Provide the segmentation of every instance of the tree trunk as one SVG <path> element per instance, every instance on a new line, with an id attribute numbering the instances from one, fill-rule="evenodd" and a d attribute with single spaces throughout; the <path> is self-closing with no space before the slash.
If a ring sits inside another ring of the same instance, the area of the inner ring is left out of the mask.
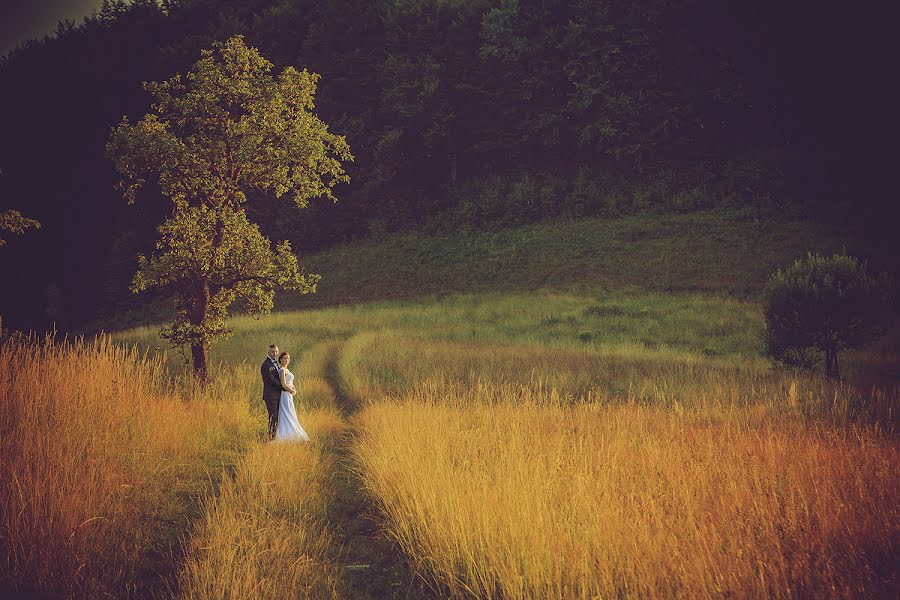
<path id="1" fill-rule="evenodd" d="M 206 319 L 210 298 L 209 284 L 206 280 L 199 282 L 190 316 L 191 327 L 195 332 L 201 329 Z M 191 344 L 194 374 L 201 384 L 205 385 L 208 380 L 208 340 L 205 336 Z"/>
<path id="2" fill-rule="evenodd" d="M 206 321 L 211 295 L 209 282 L 205 277 L 197 281 L 197 285 L 193 292 L 193 301 L 191 305 L 189 319 L 193 332 L 201 331 Z M 203 387 L 208 381 L 208 363 L 209 339 L 205 333 L 191 344 L 192 359 L 194 374 L 196 378 Z M 216 222 L 216 227 L 212 243 L 213 248 L 218 249 L 221 245 L 224 235 L 224 224 L 220 212 Z"/>
<path id="3" fill-rule="evenodd" d="M 192 344 L 191 348 L 193 363 L 193 367 L 195 376 L 202 385 L 206 384 L 208 380 L 208 348 L 206 344 Z"/>

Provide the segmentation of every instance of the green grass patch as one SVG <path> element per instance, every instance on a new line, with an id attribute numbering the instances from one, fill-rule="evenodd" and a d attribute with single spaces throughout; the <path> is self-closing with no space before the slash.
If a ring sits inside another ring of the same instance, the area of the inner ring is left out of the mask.
<path id="1" fill-rule="evenodd" d="M 302 297 L 288 292 L 279 296 L 278 307 L 283 309 L 469 293 L 553 290 L 582 293 L 633 289 L 661 292 L 688 292 L 756 298 L 771 273 L 810 251 L 829 253 L 843 249 L 866 258 L 877 253 L 877 249 L 863 238 L 827 226 L 806 222 L 778 220 L 761 221 L 749 220 L 722 209 L 684 214 L 642 214 L 616 219 L 595 218 L 544 222 L 524 227 L 488 232 L 472 232 L 441 236 L 426 236 L 413 233 L 340 245 L 328 251 L 303 257 L 307 270 L 323 275 L 316 295 Z"/>
<path id="2" fill-rule="evenodd" d="M 300 311 L 277 312 L 263 319 L 236 317 L 229 322 L 235 334 L 213 345 L 212 359 L 228 364 L 261 361 L 269 344 L 274 342 L 297 357 L 322 343 L 349 339 L 361 333 L 373 331 L 390 331 L 410 337 L 439 341 L 476 342 L 554 346 L 578 349 L 594 349 L 636 344 L 651 349 L 677 349 L 711 357 L 758 356 L 761 351 L 762 322 L 759 307 L 753 303 L 735 299 L 694 294 L 604 294 L 597 296 L 542 292 L 531 294 L 467 294 L 413 301 L 383 302 Z M 156 327 L 146 326 L 119 334 L 118 338 L 153 351 L 165 349 Z M 176 354 L 169 355 L 172 366 L 183 363 L 185 358 Z"/>

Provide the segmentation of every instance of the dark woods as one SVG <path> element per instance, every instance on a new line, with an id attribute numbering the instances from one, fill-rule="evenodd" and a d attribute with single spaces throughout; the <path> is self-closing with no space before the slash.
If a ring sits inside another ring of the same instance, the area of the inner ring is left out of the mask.
<path id="1" fill-rule="evenodd" d="M 149 99 L 140 82 L 162 80 L 187 69 L 210 44 L 240 32 L 280 69 L 290 64 L 322 74 L 316 112 L 352 144 L 357 161 L 348 167 L 352 182 L 337 192 L 341 203 L 313 202 L 308 210 L 274 219 L 278 204 L 271 198 L 255 198 L 250 207 L 271 239 L 289 239 L 299 252 L 313 251 L 347 239 L 411 228 L 449 232 L 472 227 L 512 225 L 542 218 L 615 215 L 640 210 L 692 210 L 723 203 L 765 214 L 784 210 L 865 221 L 881 208 L 879 120 L 888 99 L 879 92 L 888 55 L 874 15 L 833 13 L 823 4 L 696 0 L 495 1 L 229 0 L 111 1 L 81 25 L 62 24 L 54 37 L 25 44 L 0 61 L 0 209 L 17 208 L 44 224 L 40 234 L 19 238 L 0 257 L 3 291 L 0 310 L 14 326 L 76 328 L 132 302 L 128 289 L 138 252 L 147 252 L 168 204 L 154 200 L 151 188 L 130 208 L 113 189 L 115 174 L 102 152 L 111 128 L 124 114 L 135 120 L 147 111 Z"/>

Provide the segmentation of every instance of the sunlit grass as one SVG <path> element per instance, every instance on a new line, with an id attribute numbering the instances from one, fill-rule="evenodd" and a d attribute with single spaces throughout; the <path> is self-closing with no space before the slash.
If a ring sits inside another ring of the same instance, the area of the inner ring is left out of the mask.
<path id="1" fill-rule="evenodd" d="M 104 338 L 91 343 L 4 343 L 0 348 L 0 507 L 0 543 L 3 553 L 0 586 L 16 594 L 49 593 L 69 597 L 140 596 L 171 585 L 172 562 L 179 553 L 181 531 L 198 511 L 198 499 L 215 483 L 222 468 L 233 462 L 256 428 L 242 393 L 242 382 L 227 371 L 218 374 L 216 387 L 181 393 L 165 371 L 162 357 L 145 358 Z"/>
<path id="2" fill-rule="evenodd" d="M 0 542 L 5 550 L 0 585 L 12 590 L 86 597 L 144 595 L 149 591 L 201 597 L 329 597 L 342 588 L 326 514 L 339 514 L 327 475 L 355 432 L 338 415 L 361 407 L 357 467 L 385 514 L 385 524 L 429 576 L 455 594 L 497 597 L 696 596 L 814 597 L 879 595 L 896 588 L 897 452 L 895 433 L 900 338 L 847 355 L 845 384 L 772 368 L 762 355 L 762 311 L 753 298 L 771 272 L 811 249 L 826 253 L 846 246 L 846 235 L 795 223 L 754 223 L 711 211 L 688 215 L 638 215 L 622 219 L 544 223 L 512 230 L 428 237 L 411 234 L 341 246 L 307 259 L 308 270 L 323 274 L 316 297 L 279 296 L 280 309 L 323 303 L 333 307 L 229 320 L 235 335 L 212 345 L 212 384 L 201 391 L 189 382 L 185 357 L 166 349 L 154 325 L 116 334 L 115 340 L 138 344 L 147 360 L 112 345 L 7 347 L 0 351 L 0 395 L 6 408 L 0 420 Z M 293 354 L 292 370 L 299 376 L 298 412 L 314 443 L 288 446 L 254 443 L 266 426 L 258 370 L 270 342 Z M 333 384 L 352 398 L 338 407 Z M 251 448 L 236 468 L 237 452 Z"/>
<path id="3" fill-rule="evenodd" d="M 810 418 L 830 420 L 878 422 L 892 426 L 898 415 L 898 386 L 867 388 L 791 370 L 774 369 L 764 358 L 736 356 L 713 358 L 688 351 L 664 347 L 648 348 L 639 344 L 599 345 L 590 349 L 528 345 L 428 341 L 387 332 L 357 335 L 346 343 L 341 354 L 341 370 L 349 391 L 355 398 L 377 400 L 386 395 L 403 394 L 428 381 L 450 382 L 473 387 L 482 384 L 510 384 L 536 390 L 550 390 L 568 397 L 589 397 L 602 402 L 620 402 L 626 399 L 664 407 L 710 407 L 764 405 L 770 409 L 800 412 Z"/>
<path id="4" fill-rule="evenodd" d="M 415 340 L 458 342 L 456 349 L 478 353 L 483 345 L 542 349 L 554 348 L 563 354 L 585 357 L 603 355 L 665 363 L 709 365 L 717 369 L 733 366 L 741 370 L 770 371 L 772 366 L 762 355 L 763 322 L 761 309 L 757 303 L 715 296 L 644 293 L 604 293 L 588 295 L 543 292 L 528 295 L 514 294 L 461 295 L 413 302 L 390 302 L 293 312 L 279 312 L 262 319 L 239 317 L 230 320 L 234 335 L 213 345 L 212 360 L 227 364 L 260 363 L 270 342 L 296 356 L 318 344 L 341 342 L 360 334 L 383 333 Z M 900 329 L 871 349 L 845 354 L 842 370 L 852 380 L 886 384 L 892 382 L 891 371 L 900 368 Z M 145 327 L 118 334 L 118 338 L 151 350 L 165 347 L 154 327 Z M 176 372 L 184 369 L 185 361 L 176 354 L 170 354 L 169 365 Z M 628 384 L 616 376 L 612 386 L 627 389 Z"/>
<path id="5" fill-rule="evenodd" d="M 896 384 L 874 388 L 856 381 L 834 382 L 817 375 L 774 368 L 761 354 L 762 317 L 756 303 L 711 296 L 632 293 L 580 295 L 544 293 L 465 295 L 410 302 L 390 302 L 274 314 L 264 320 L 233 318 L 234 336 L 213 346 L 213 359 L 247 375 L 255 384 L 248 392 L 263 422 L 257 371 L 269 342 L 293 354 L 292 368 L 302 379 L 297 401 L 302 414 L 330 414 L 362 407 L 352 424 L 362 432 L 354 452 L 362 478 L 384 514 L 385 526 L 429 579 L 453 595 L 520 597 L 865 597 L 887 593 L 896 580 L 898 453 L 894 429 L 900 398 Z M 296 539 L 289 528 L 270 530 L 257 545 L 238 519 L 269 510 L 247 499 L 281 457 L 265 448 L 242 468 L 244 482 L 214 504 L 220 512 L 194 541 L 189 589 L 214 596 L 231 560 L 257 565 L 259 551 L 321 567 L 321 580 L 308 568 L 292 585 L 330 595 L 339 579 L 327 553 L 307 537 L 320 527 L 315 507 L 324 499 L 305 478 L 294 495 L 283 495 L 283 506 L 296 504 Z M 887 373 L 898 359 L 890 344 L 879 350 L 855 352 L 846 372 L 854 374 L 874 363 Z M 247 567 L 231 585 L 238 589 L 278 589 L 270 572 Z M 330 468 L 312 445 L 295 458 L 302 479 L 309 468 Z M 153 329 L 124 334 L 148 349 L 158 342 Z M 336 406 L 334 383 L 351 397 L 348 406 Z M 212 538 L 226 540 L 207 554 L 198 551 Z M 223 531 L 244 531 L 229 539 Z"/>
<path id="6" fill-rule="evenodd" d="M 329 490 L 329 455 L 322 452 L 322 443 L 339 434 L 344 424 L 335 413 L 323 410 L 301 413 L 301 422 L 314 441 L 309 443 L 268 443 L 257 446 L 247 454 L 239 465 L 234 479 L 226 481 L 216 498 L 211 499 L 201 527 L 194 533 L 181 579 L 182 597 L 195 599 L 236 598 L 280 599 L 285 598 L 335 598 L 340 572 L 334 561 L 333 541 L 325 523 L 325 514 Z"/>
<path id="7" fill-rule="evenodd" d="M 427 574 L 457 596 L 520 598 L 673 597 L 870 597 L 888 593 L 897 577 L 895 544 L 900 532 L 898 516 L 900 451 L 892 439 L 870 426 L 832 427 L 762 405 L 678 408 L 641 404 L 572 403 L 555 394 L 511 386 L 423 385 L 400 397 L 367 404 L 356 421 L 363 432 L 355 450 L 365 482 L 386 513 L 390 531 Z"/>
<path id="8" fill-rule="evenodd" d="M 191 537 L 187 558 L 180 577 L 181 597 L 194 599 L 237 598 L 279 599 L 287 597 L 310 598 L 336 598 L 341 573 L 335 562 L 337 554 L 326 516 L 334 491 L 332 476 L 334 455 L 328 449 L 347 427 L 337 411 L 333 391 L 323 379 L 323 372 L 331 351 L 329 345 L 320 345 L 295 355 L 298 394 L 295 399 L 299 420 L 312 439 L 310 443 L 264 443 L 254 446 L 237 467 L 234 478 L 226 481 L 216 495 L 209 498 L 204 518 Z M 247 364 L 241 363 L 238 368 L 253 370 Z"/>
<path id="9" fill-rule="evenodd" d="M 618 347 L 677 350 L 709 357 L 758 357 L 761 351 L 762 319 L 760 308 L 754 303 L 713 296 L 649 294 L 615 294 L 579 295 L 543 292 L 536 294 L 465 294 L 415 302 L 386 302 L 293 312 L 277 312 L 262 319 L 236 317 L 228 321 L 234 335 L 212 345 L 213 360 L 232 365 L 257 358 L 261 361 L 270 342 L 296 355 L 319 343 L 346 340 L 361 332 L 383 331 L 436 341 L 479 342 L 539 345 L 570 348 L 576 351 Z M 158 328 L 146 326 L 120 333 L 116 337 L 150 350 L 164 349 L 167 345 L 158 338 Z M 169 364 L 177 370 L 185 359 L 172 353 Z"/>

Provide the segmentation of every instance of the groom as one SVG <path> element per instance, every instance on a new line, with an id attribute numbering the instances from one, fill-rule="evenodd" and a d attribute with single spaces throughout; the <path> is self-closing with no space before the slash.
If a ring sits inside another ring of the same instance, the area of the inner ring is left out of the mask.
<path id="1" fill-rule="evenodd" d="M 261 365 L 261 373 L 263 381 L 263 400 L 265 404 L 269 415 L 268 424 L 268 433 L 269 439 L 274 439 L 277 431 L 280 399 L 282 388 L 280 381 L 279 367 L 277 363 L 277 357 L 279 353 L 277 344 L 270 344 L 268 351 L 268 355 Z"/>

